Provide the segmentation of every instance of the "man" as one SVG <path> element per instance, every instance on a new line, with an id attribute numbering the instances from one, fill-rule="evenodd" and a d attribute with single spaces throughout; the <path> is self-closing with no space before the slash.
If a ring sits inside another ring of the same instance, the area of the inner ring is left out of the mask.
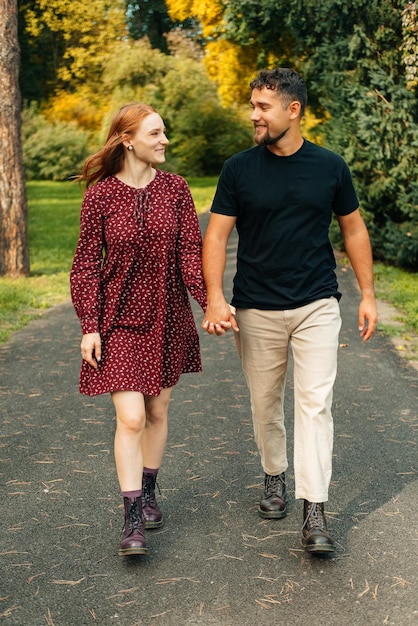
<path id="1" fill-rule="evenodd" d="M 329 240 L 328 231 L 333 212 L 337 217 L 347 252 L 361 291 L 358 322 L 361 339 L 366 342 L 373 334 L 377 323 L 371 248 L 367 230 L 359 211 L 359 204 L 347 165 L 340 156 L 303 138 L 299 125 L 307 103 L 307 90 L 301 76 L 292 69 L 263 70 L 251 83 L 251 104 L 256 146 L 234 156 L 225 162 L 219 180 L 203 245 L 203 268 L 208 294 L 208 304 L 202 326 L 211 334 L 222 335 L 231 326 L 234 330 L 245 376 L 250 392 L 255 438 L 265 475 L 264 492 L 258 511 L 262 518 L 275 519 L 286 516 L 287 499 L 285 473 L 288 466 L 283 410 L 283 401 L 289 344 L 293 352 L 295 409 L 294 422 L 294 452 L 295 498 L 305 500 L 301 542 L 306 551 L 321 554 L 334 552 L 335 544 L 328 530 L 324 511 L 332 470 L 333 424 L 331 409 L 341 322 L 334 256 Z M 232 304 L 236 309 L 235 318 L 225 299 L 222 286 L 228 239 L 235 225 L 239 236 Z"/>

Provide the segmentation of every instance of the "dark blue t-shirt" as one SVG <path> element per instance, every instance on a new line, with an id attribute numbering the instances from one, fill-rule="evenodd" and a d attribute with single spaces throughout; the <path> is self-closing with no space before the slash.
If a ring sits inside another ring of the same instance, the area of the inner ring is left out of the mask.
<path id="1" fill-rule="evenodd" d="M 335 271 L 335 260 L 328 233 L 333 211 L 337 215 L 347 215 L 357 209 L 359 205 L 348 167 L 342 158 L 331 151 L 305 140 L 301 148 L 291 156 L 283 157 L 275 155 L 264 146 L 256 146 L 233 156 L 225 162 L 219 180 L 211 212 L 237 217 L 236 226 L 239 238 L 232 304 L 238 308 L 254 308 L 270 310 L 292 309 L 320 299 L 334 296 L 340 299 Z"/>

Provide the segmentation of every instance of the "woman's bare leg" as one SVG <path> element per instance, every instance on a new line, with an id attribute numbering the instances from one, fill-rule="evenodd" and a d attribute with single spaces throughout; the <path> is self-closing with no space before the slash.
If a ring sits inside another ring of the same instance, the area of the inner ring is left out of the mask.
<path id="1" fill-rule="evenodd" d="M 158 397 L 145 396 L 145 402 L 146 418 L 145 425 L 141 440 L 141 444 L 143 459 L 143 465 L 148 468 L 157 469 L 160 467 L 166 445 L 168 430 L 168 416 L 169 404 L 172 388 L 163 389 Z"/>
<path id="2" fill-rule="evenodd" d="M 111 394 L 116 413 L 116 428 L 114 444 L 114 450 L 117 474 L 121 491 L 126 492 L 140 490 L 142 486 L 143 460 L 141 446 L 141 440 L 144 432 L 146 419 L 145 400 L 142 393 L 128 391 L 118 391 Z"/>

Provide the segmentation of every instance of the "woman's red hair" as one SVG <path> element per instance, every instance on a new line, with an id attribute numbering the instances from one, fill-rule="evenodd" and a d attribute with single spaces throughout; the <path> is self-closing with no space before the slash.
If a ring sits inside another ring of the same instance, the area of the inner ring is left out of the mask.
<path id="1" fill-rule="evenodd" d="M 75 179 L 80 182 L 85 181 L 87 187 L 111 175 L 118 173 L 122 168 L 124 157 L 124 150 L 123 141 L 132 136 L 136 131 L 145 117 L 153 113 L 158 113 L 153 106 L 142 103 L 130 103 L 120 108 L 113 118 L 109 130 L 105 144 L 98 152 L 87 158 L 83 166 L 80 175 Z"/>

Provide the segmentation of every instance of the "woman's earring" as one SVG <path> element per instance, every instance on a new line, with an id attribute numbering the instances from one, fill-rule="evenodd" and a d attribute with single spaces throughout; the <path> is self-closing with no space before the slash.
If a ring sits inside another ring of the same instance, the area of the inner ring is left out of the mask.
<path id="1" fill-rule="evenodd" d="M 133 146 L 132 145 L 128 145 L 127 150 L 132 151 L 133 150 Z"/>

